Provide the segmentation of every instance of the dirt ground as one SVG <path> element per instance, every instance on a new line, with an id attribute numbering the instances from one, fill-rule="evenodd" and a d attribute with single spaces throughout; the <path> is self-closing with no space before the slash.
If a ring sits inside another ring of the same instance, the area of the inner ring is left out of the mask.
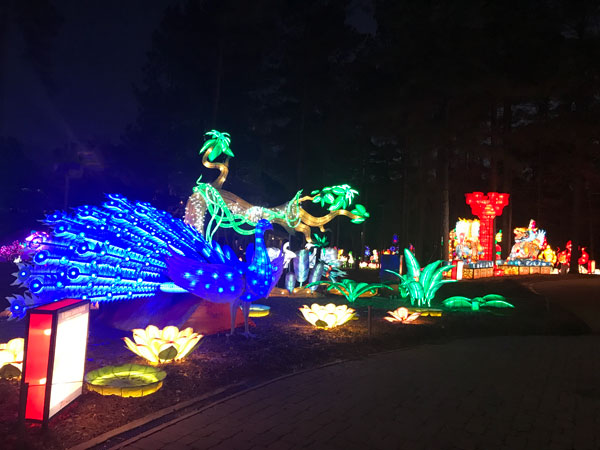
<path id="1" fill-rule="evenodd" d="M 43 433 L 37 424 L 20 428 L 17 423 L 19 381 L 0 380 L 0 434 L 3 438 L 2 448 L 43 449 L 57 449 L 68 448 L 166 407 L 238 382 L 246 381 L 254 383 L 340 359 L 360 358 L 375 352 L 433 342 L 446 342 L 455 338 L 469 336 L 543 334 L 580 334 L 589 332 L 589 327 L 574 315 L 527 288 L 528 277 L 456 282 L 442 287 L 433 306 L 439 306 L 439 300 L 455 295 L 473 297 L 493 293 L 504 295 L 516 308 L 473 312 L 444 311 L 443 317 L 422 317 L 412 324 L 392 324 L 383 319 L 387 312 L 405 303 L 389 296 L 360 299 L 350 306 L 358 311 L 357 319 L 335 330 L 322 330 L 314 328 L 304 321 L 298 310 L 301 305 L 314 303 L 313 299 L 270 298 L 260 303 L 271 306 L 271 313 L 268 317 L 254 319 L 256 338 L 248 339 L 240 335 L 229 338 L 223 333 L 204 337 L 199 347 L 183 362 L 163 366 L 168 375 L 161 390 L 144 398 L 125 398 L 101 395 L 84 390 L 84 394 L 52 419 L 48 430 Z M 91 322 L 86 367 L 86 372 L 107 365 L 145 362 L 125 348 L 122 338 L 131 334 L 110 328 L 98 320 L 94 311 Z M 0 318 L 0 342 L 24 335 L 23 322 L 9 322 Z M 367 333 L 367 307 L 373 305 L 371 338 Z M 331 296 L 317 300 L 321 305 L 330 302 L 346 303 L 342 297 Z"/>

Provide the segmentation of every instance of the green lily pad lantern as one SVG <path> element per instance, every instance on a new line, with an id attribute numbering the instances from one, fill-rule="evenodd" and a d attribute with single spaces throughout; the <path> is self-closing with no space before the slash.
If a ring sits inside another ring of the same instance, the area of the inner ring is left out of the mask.
<path id="1" fill-rule="evenodd" d="M 135 364 L 127 364 L 118 366 L 106 366 L 89 372 L 84 376 L 89 390 L 96 392 L 102 395 L 115 395 L 123 397 L 141 397 L 152 394 L 162 387 L 163 381 L 166 376 L 166 372 L 155 367 Z"/>

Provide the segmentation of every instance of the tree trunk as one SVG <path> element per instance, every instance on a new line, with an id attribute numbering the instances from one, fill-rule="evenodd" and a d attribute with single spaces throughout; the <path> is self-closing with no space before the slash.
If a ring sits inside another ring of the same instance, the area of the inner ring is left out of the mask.
<path id="1" fill-rule="evenodd" d="M 418 167 L 418 188 L 416 208 L 418 212 L 417 217 L 417 224 L 416 237 L 414 241 L 415 251 L 415 255 L 419 261 L 424 259 L 425 252 L 423 247 L 425 222 L 427 220 L 429 211 L 426 211 L 425 205 L 426 199 L 425 190 L 426 186 L 425 177 L 426 179 L 422 152 L 419 156 Z"/>
<path id="2" fill-rule="evenodd" d="M 449 219 L 449 166 L 448 149 L 445 145 L 442 149 L 441 168 L 442 188 L 441 211 L 441 222 L 442 242 L 440 259 L 445 260 L 449 257 L 449 250 L 450 252 L 449 241 L 450 224 Z"/>
<path id="3" fill-rule="evenodd" d="M 587 217 L 589 228 L 589 243 L 588 241 L 589 249 L 590 259 L 595 259 L 595 245 L 594 240 L 595 224 L 593 212 L 593 206 L 592 199 L 591 186 L 586 186 L 587 202 L 587 206 L 588 208 Z"/>
<path id="4" fill-rule="evenodd" d="M 536 179 L 537 199 L 536 203 L 537 207 L 535 220 L 539 221 L 541 218 L 542 210 L 543 188 L 543 168 L 542 164 L 543 164 L 542 158 L 541 149 L 538 149 L 538 158 Z"/>
<path id="5" fill-rule="evenodd" d="M 507 258 L 512 248 L 512 240 L 513 236 L 512 227 L 512 204 L 514 204 L 514 200 L 512 197 L 512 161 L 510 158 L 508 149 L 509 145 L 509 138 L 512 128 L 512 103 L 508 98 L 504 98 L 503 103 L 503 115 L 502 138 L 501 148 L 502 154 L 502 188 L 504 193 L 511 194 L 510 202 L 503 215 L 502 225 L 503 241 L 501 245 L 504 254 L 504 258 Z"/>
<path id="6" fill-rule="evenodd" d="M 506 213 L 506 229 L 503 233 L 503 240 L 505 243 L 505 260 L 508 256 L 512 248 L 513 231 L 512 230 L 512 203 L 508 205 Z M 511 202 L 513 200 L 511 197 Z"/>
<path id="7" fill-rule="evenodd" d="M 496 151 L 497 143 L 496 135 L 497 123 L 497 111 L 496 104 L 492 103 L 490 106 L 490 177 L 489 192 L 497 192 L 498 188 L 498 175 L 497 177 L 498 168 Z"/>
<path id="8" fill-rule="evenodd" d="M 578 262 L 580 251 L 579 252 L 580 240 L 580 233 L 581 211 L 583 183 L 582 176 L 576 172 L 572 175 L 574 175 L 572 211 L 571 220 L 571 243 L 572 241 L 571 258 L 569 268 L 569 274 L 579 274 L 579 266 Z"/>
<path id="9" fill-rule="evenodd" d="M 217 123 L 220 103 L 221 93 L 221 89 L 223 73 L 224 45 L 224 38 L 221 36 L 219 40 L 218 51 L 217 64 L 215 72 L 215 87 L 213 103 L 212 119 L 211 122 L 213 128 L 217 128 Z"/>
<path id="10" fill-rule="evenodd" d="M 501 246 L 503 250 L 504 258 L 505 260 L 508 256 L 512 247 L 512 239 L 513 235 L 512 228 L 512 205 L 515 201 L 512 191 L 512 163 L 506 151 L 504 154 L 503 171 L 503 192 L 510 194 L 509 200 L 509 204 L 505 209 L 502 216 L 503 241 Z"/>
<path id="11" fill-rule="evenodd" d="M 297 186 L 301 186 L 303 184 L 304 166 L 305 153 L 306 121 L 308 96 L 307 94 L 306 79 L 302 81 L 304 85 L 303 88 L 302 101 L 300 106 L 301 108 L 299 145 L 296 154 L 296 164 Z"/>
<path id="12" fill-rule="evenodd" d="M 401 232 L 399 242 L 401 245 L 406 246 L 408 245 L 408 205 L 408 188 L 409 184 L 407 179 L 408 175 L 408 171 L 405 166 L 403 171 L 402 184 L 402 192 L 401 215 Z M 402 254 L 402 250 L 400 253 Z"/>
<path id="13" fill-rule="evenodd" d="M 9 24 L 9 13 L 12 6 L 12 2 L 0 2 L 0 137 L 6 135 L 5 114 L 5 78 L 4 74 L 9 70 L 7 57 L 9 32 L 8 26 Z"/>

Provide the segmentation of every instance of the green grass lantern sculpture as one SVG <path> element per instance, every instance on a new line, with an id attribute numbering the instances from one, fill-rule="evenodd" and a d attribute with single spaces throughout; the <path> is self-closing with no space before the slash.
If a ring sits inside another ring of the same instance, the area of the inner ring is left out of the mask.
<path id="1" fill-rule="evenodd" d="M 440 267 L 443 261 L 439 260 L 429 264 L 422 270 L 414 254 L 408 249 L 404 249 L 404 255 L 407 269 L 407 273 L 403 275 L 390 270 L 385 270 L 400 278 L 399 290 L 402 298 L 410 297 L 411 305 L 417 304 L 420 307 L 431 307 L 431 301 L 440 287 L 446 283 L 454 282 L 457 280 L 443 280 L 443 273 L 453 268 L 455 266 L 446 266 Z"/>

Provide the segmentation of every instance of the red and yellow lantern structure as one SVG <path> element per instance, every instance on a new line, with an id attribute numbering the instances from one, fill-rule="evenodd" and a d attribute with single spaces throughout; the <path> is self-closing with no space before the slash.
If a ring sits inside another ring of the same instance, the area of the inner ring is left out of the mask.
<path id="1" fill-rule="evenodd" d="M 494 261 L 494 221 L 495 217 L 500 216 L 504 207 L 508 205 L 510 195 L 505 193 L 489 192 L 486 196 L 481 192 L 466 193 L 466 202 L 471 208 L 472 213 L 480 219 L 479 239 L 483 250 L 482 260 L 490 261 Z"/>

